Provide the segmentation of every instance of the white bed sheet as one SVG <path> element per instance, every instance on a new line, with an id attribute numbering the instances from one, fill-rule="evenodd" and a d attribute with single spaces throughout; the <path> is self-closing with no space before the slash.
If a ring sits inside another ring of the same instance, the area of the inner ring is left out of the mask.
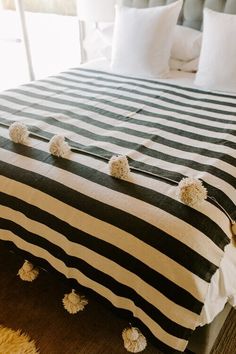
<path id="1" fill-rule="evenodd" d="M 200 325 L 202 326 L 211 322 L 223 309 L 227 302 L 234 307 L 236 307 L 236 247 L 231 243 L 225 247 L 225 254 L 221 262 L 221 266 L 212 277 L 211 281 L 204 305 L 201 314 Z M 187 86 L 195 87 L 194 82 L 195 74 L 186 72 L 176 71 L 170 71 L 168 79 L 161 79 L 161 81 Z M 110 64 L 108 60 L 104 58 L 100 58 L 83 64 L 82 67 L 95 70 L 110 71 Z"/>

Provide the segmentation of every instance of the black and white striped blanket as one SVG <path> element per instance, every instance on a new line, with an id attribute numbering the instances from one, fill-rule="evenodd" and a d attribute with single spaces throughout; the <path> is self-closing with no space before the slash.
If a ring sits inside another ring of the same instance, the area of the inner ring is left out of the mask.
<path id="1" fill-rule="evenodd" d="M 219 206 L 211 198 L 194 208 L 183 204 L 176 197 L 177 184 L 185 175 L 201 179 L 208 191 L 208 195 L 215 198 L 231 217 L 235 217 L 236 187 L 236 97 L 212 93 L 166 83 L 122 77 L 103 72 L 81 69 L 73 69 L 65 73 L 4 92 L 0 96 L 0 239 L 14 243 L 17 247 L 49 262 L 54 268 L 110 301 L 115 307 L 129 311 L 148 328 L 162 350 L 171 353 L 184 351 L 191 333 L 199 323 L 199 317 L 211 278 L 219 266 L 226 245 L 231 237 L 229 220 Z M 132 171 L 127 180 L 113 179 L 109 174 L 107 162 L 113 154 L 127 155 Z M 73 151 L 65 158 L 56 158 L 48 153 L 48 142 L 54 134 L 64 134 Z M 31 133 L 29 145 L 14 144 L 8 137 L 8 128 L 15 120 L 25 123 Z"/>

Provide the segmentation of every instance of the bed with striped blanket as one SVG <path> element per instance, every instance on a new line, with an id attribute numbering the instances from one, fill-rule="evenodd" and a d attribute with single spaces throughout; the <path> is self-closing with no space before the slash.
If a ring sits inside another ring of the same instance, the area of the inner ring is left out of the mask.
<path id="1" fill-rule="evenodd" d="M 226 213 L 234 220 L 236 209 L 236 141 L 236 97 L 162 82 L 130 78 L 101 71 L 76 68 L 44 80 L 34 82 L 0 94 L 0 167 L 1 193 L 0 214 L 0 240 L 12 244 L 38 258 L 46 261 L 55 269 L 106 299 L 116 307 L 127 311 L 141 326 L 145 333 L 149 332 L 164 353 L 176 353 L 185 351 L 191 333 L 199 324 L 199 318 L 212 276 L 218 268 L 231 237 L 230 223 Z M 201 179 L 208 192 L 208 199 L 196 207 L 191 207 L 179 201 L 176 194 L 178 183 L 186 176 Z M 113 155 L 127 155 L 131 170 L 127 179 L 115 179 L 109 174 L 108 161 Z M 30 140 L 26 145 L 13 143 L 8 136 L 8 127 L 15 121 L 24 122 L 30 133 Z M 64 158 L 52 156 L 49 152 L 49 140 L 56 134 L 64 134 L 72 152 Z"/>

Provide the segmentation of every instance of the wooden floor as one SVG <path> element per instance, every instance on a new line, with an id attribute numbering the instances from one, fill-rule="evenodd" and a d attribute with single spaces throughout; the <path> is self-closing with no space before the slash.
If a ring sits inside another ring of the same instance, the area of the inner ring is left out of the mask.
<path id="1" fill-rule="evenodd" d="M 127 353 L 123 346 L 121 335 L 122 330 L 128 325 L 127 321 L 121 319 L 116 315 L 93 299 L 89 298 L 89 303 L 85 310 L 75 315 L 71 315 L 63 309 L 62 300 L 64 294 L 70 292 L 68 285 L 64 282 L 56 280 L 51 274 L 41 271 L 39 277 L 32 283 L 24 282 L 16 275 L 20 266 L 22 265 L 22 259 L 9 252 L 2 251 L 0 247 L 0 323 L 13 329 L 21 329 L 29 334 L 32 339 L 35 339 L 41 354 L 123 354 Z M 143 354 L 159 354 L 158 350 L 149 344 Z"/>
<path id="2" fill-rule="evenodd" d="M 26 332 L 36 341 L 41 354 L 123 354 L 127 353 L 123 346 L 121 335 L 122 329 L 128 325 L 127 321 L 120 318 L 102 305 L 89 297 L 89 303 L 84 311 L 72 316 L 64 310 L 61 301 L 65 293 L 69 292 L 68 283 L 56 280 L 51 274 L 41 271 L 39 277 L 34 282 L 30 283 L 21 281 L 16 275 L 19 268 L 22 264 L 22 259 L 14 254 L 1 249 L 0 246 L 0 324 L 15 329 L 19 328 Z M 218 343 L 213 354 L 236 354 L 236 316 L 233 314 L 221 335 L 222 339 Z M 143 354 L 161 354 L 158 350 L 149 343 Z"/>

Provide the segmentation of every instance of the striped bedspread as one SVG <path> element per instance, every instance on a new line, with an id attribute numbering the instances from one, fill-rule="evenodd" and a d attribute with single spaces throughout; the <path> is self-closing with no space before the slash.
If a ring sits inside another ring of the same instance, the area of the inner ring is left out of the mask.
<path id="1" fill-rule="evenodd" d="M 1 93 L 0 101 L 0 240 L 13 242 L 17 247 L 49 262 L 55 269 L 102 296 L 116 307 L 127 311 L 154 337 L 159 348 L 166 353 L 175 353 L 184 351 L 190 335 L 199 323 L 199 317 L 211 278 L 219 266 L 224 253 L 224 248 L 231 236 L 229 220 L 222 208 L 234 219 L 235 215 L 236 193 L 236 97 L 208 92 L 166 83 L 123 77 L 104 72 L 84 69 L 72 69 L 68 72 Z M 194 208 L 181 203 L 176 196 L 177 185 L 182 178 L 187 176 L 201 179 L 211 198 Z M 125 180 L 110 177 L 107 161 L 114 155 L 127 155 L 131 169 L 131 175 Z M 56 134 L 64 134 L 73 151 L 64 158 L 57 158 L 49 153 L 48 142 Z M 15 121 L 25 122 L 30 132 L 30 142 L 26 145 L 13 143 L 8 137 L 8 127 Z"/>

